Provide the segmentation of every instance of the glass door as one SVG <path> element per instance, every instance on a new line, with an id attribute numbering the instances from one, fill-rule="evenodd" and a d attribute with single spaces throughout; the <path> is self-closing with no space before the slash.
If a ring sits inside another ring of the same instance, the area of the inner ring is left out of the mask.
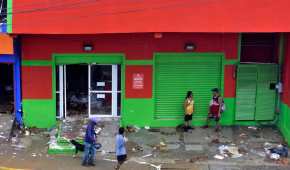
<path id="1" fill-rule="evenodd" d="M 104 117 L 109 116 L 118 116 L 120 113 L 120 96 L 121 91 L 120 70 L 120 65 L 101 65 L 93 64 L 89 66 L 89 85 L 88 89 L 89 99 L 89 117 L 96 116 L 100 116 Z"/>
<path id="2" fill-rule="evenodd" d="M 56 68 L 56 103 L 56 117 L 60 119 L 65 117 L 66 105 L 66 99 L 65 95 L 66 89 L 65 90 L 66 84 L 66 78 L 65 69 L 66 69 L 65 65 L 58 65 Z"/>

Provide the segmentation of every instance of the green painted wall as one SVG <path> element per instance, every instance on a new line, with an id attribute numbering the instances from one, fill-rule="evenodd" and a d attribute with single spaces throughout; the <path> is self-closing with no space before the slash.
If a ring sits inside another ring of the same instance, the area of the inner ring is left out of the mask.
<path id="1" fill-rule="evenodd" d="M 168 119 L 164 120 L 160 119 L 154 119 L 155 107 L 155 68 L 156 60 L 154 56 L 153 62 L 149 60 L 142 61 L 144 60 L 134 61 L 125 61 L 126 65 L 153 65 L 153 99 L 128 99 L 124 98 L 123 105 L 122 121 L 122 125 L 126 126 L 127 125 L 136 125 L 141 127 L 145 126 L 158 127 L 170 127 L 178 125 L 183 123 L 183 118 L 177 119 Z M 226 111 L 222 114 L 221 124 L 226 126 L 227 125 L 233 125 L 236 123 L 234 118 L 235 116 L 235 98 L 226 98 L 224 99 L 226 106 Z M 221 86 L 223 90 L 224 81 L 223 74 L 224 69 L 224 65 L 229 64 L 235 64 L 239 62 L 236 60 L 226 60 L 222 53 L 187 53 L 183 54 L 179 53 L 157 53 L 156 56 L 165 54 L 171 56 L 181 55 L 188 56 L 194 56 L 192 55 L 201 56 L 222 56 L 222 69 Z M 206 122 L 206 117 L 197 116 L 193 118 L 192 125 L 197 126 L 203 126 Z"/>
<path id="2" fill-rule="evenodd" d="M 12 33 L 12 10 L 13 12 L 12 8 L 13 10 L 13 5 L 11 4 L 13 4 L 12 0 L 7 0 L 7 31 L 8 33 Z"/>
<path id="3" fill-rule="evenodd" d="M 53 127 L 56 123 L 56 119 L 55 117 L 56 113 L 55 109 L 53 109 L 55 105 L 53 100 L 49 100 L 43 99 L 44 100 L 38 99 L 32 99 L 34 100 L 29 99 L 25 99 L 22 101 L 24 116 L 23 114 L 23 118 L 25 125 L 26 126 L 30 127 L 47 128 Z"/>
<path id="4" fill-rule="evenodd" d="M 122 116 L 122 125 L 126 126 L 129 125 L 136 125 L 142 127 L 146 126 L 157 127 L 169 127 L 176 126 L 183 123 L 183 119 L 174 120 L 176 119 L 168 120 L 164 120 L 154 119 L 154 108 L 155 104 L 153 99 L 125 99 L 124 104 L 124 112 Z M 226 109 L 222 116 L 221 123 L 222 125 L 226 126 L 230 125 L 234 125 L 235 121 L 234 122 L 235 108 L 235 98 L 225 98 L 224 100 L 227 108 Z M 206 118 L 197 117 L 193 117 L 192 125 L 197 126 L 202 126 L 206 123 Z M 213 121 L 212 124 L 214 123 Z"/>
<path id="5" fill-rule="evenodd" d="M 123 103 L 123 107 L 122 120 L 121 118 L 122 125 L 137 125 L 142 127 L 150 125 L 151 126 L 153 120 L 154 112 L 154 103 L 153 99 L 124 99 Z"/>
<path id="6" fill-rule="evenodd" d="M 280 112 L 278 124 L 277 124 L 284 137 L 288 144 L 290 144 L 290 107 L 287 105 L 283 103 L 282 102 L 280 110 L 281 108 L 281 111 Z"/>

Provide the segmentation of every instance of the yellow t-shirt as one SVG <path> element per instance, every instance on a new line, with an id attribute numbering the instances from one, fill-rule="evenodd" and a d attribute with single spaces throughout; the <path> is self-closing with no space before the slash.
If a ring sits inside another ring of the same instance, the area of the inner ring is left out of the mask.
<path id="1" fill-rule="evenodd" d="M 186 116 L 187 115 L 192 115 L 194 111 L 194 101 L 189 99 L 186 99 L 184 103 L 184 108 Z"/>

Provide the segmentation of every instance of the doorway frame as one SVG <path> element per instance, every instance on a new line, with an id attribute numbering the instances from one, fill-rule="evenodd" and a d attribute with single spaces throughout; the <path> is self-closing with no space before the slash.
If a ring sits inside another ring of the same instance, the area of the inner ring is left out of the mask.
<path id="1" fill-rule="evenodd" d="M 3 64 L 12 64 L 13 66 L 13 80 L 14 106 L 14 114 L 17 121 L 20 126 L 23 122 L 22 121 L 22 116 L 21 111 L 22 113 L 21 98 L 21 71 L 20 66 L 21 68 L 21 62 L 19 54 L 19 49 L 21 48 L 17 45 L 18 46 L 14 47 L 14 54 L 0 54 L 0 63 Z"/>
<path id="2" fill-rule="evenodd" d="M 63 54 L 53 54 L 52 57 L 52 97 L 55 113 L 56 113 L 57 100 L 56 99 L 56 68 L 58 65 L 79 64 L 97 64 L 112 65 L 116 64 L 120 65 L 121 69 L 121 111 L 120 115 L 121 117 L 123 112 L 124 114 L 124 110 L 125 88 L 125 55 L 122 53 L 94 53 L 90 54 L 78 53 L 67 53 Z M 109 117 L 120 117 L 118 116 L 113 116 L 113 115 Z M 89 118 L 89 113 L 88 116 Z"/>
<path id="3" fill-rule="evenodd" d="M 88 65 L 88 113 L 89 117 L 118 117 L 117 109 L 118 99 L 118 93 L 121 93 L 122 96 L 122 88 L 121 91 L 118 91 L 118 78 L 119 80 L 118 73 L 118 65 L 116 64 L 98 64 L 94 63 Z M 112 70 L 112 87 L 111 91 L 93 90 L 91 90 L 91 67 L 94 66 L 98 66 L 96 65 L 103 66 L 111 66 Z M 93 115 L 91 112 L 91 94 L 99 94 L 97 93 L 110 94 L 108 93 L 112 94 L 111 103 L 111 115 Z M 121 64 L 120 67 L 122 67 Z M 121 98 L 120 100 L 122 100 Z"/>

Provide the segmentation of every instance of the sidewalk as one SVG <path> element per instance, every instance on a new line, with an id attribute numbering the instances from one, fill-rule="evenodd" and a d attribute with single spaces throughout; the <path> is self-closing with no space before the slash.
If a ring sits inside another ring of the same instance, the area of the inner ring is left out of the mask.
<path id="1" fill-rule="evenodd" d="M 143 170 L 155 170 L 160 164 L 162 170 L 188 170 L 192 169 L 197 170 L 219 170 L 268 169 L 279 170 L 290 169 L 289 162 L 289 158 L 282 161 L 274 161 L 266 157 L 265 147 L 273 146 L 283 143 L 282 136 L 276 128 L 272 127 L 264 127 L 260 128 L 254 127 L 223 127 L 219 133 L 214 132 L 213 128 L 206 129 L 196 128 L 190 132 L 183 132 L 179 129 L 173 128 L 151 128 L 145 129 L 143 128 L 133 127 L 128 129 L 135 132 L 126 132 L 127 139 L 128 161 L 122 169 Z M 0 146 L 0 167 L 9 167 L 21 169 L 59 169 L 63 170 L 74 169 L 96 169 L 102 170 L 113 169 L 115 162 L 114 148 L 115 141 L 115 137 L 118 127 L 118 120 L 113 121 L 103 121 L 104 128 L 98 137 L 98 141 L 102 143 L 103 147 L 97 154 L 97 167 L 93 168 L 84 168 L 80 166 L 81 158 L 81 152 L 75 158 L 71 155 L 50 155 L 47 153 L 48 149 L 48 143 L 50 139 L 50 133 L 41 131 L 32 133 L 28 136 L 23 135 L 22 137 L 12 143 L 2 142 Z M 86 124 L 86 120 L 77 120 L 66 120 L 62 126 L 61 136 L 67 138 L 81 138 Z M 221 154 L 222 148 L 228 148 L 227 152 Z M 222 156 L 222 159 L 215 159 L 216 154 Z"/>

